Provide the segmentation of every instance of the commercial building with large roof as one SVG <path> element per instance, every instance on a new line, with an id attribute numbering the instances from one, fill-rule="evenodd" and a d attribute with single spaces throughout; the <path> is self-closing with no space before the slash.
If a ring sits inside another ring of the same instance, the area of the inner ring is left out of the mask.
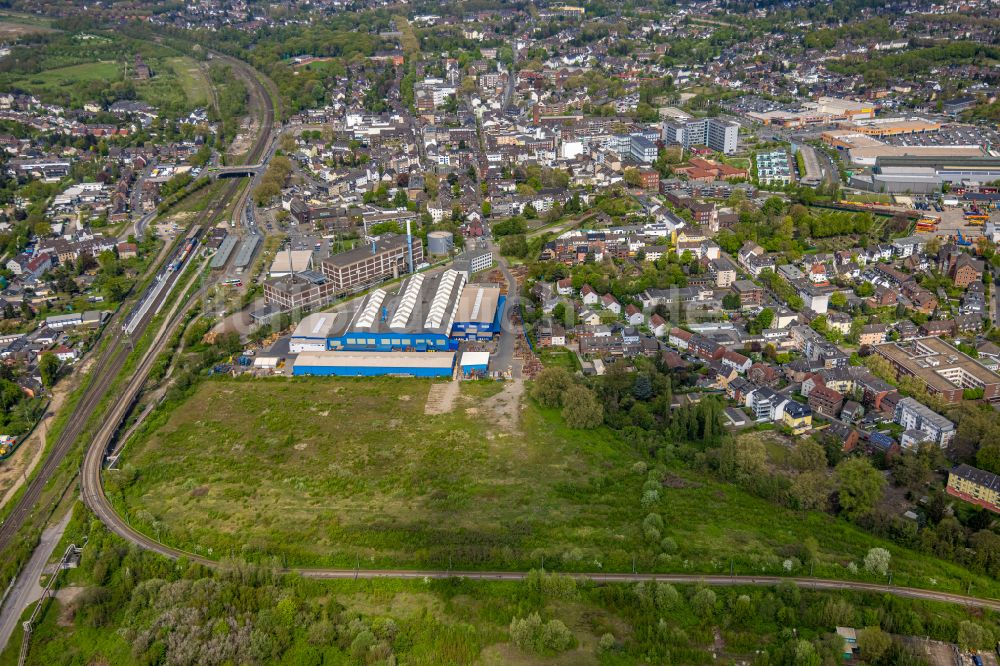
<path id="1" fill-rule="evenodd" d="M 337 296 L 333 284 L 326 276 L 310 270 L 270 278 L 263 283 L 265 300 L 267 304 L 281 311 L 302 310 L 307 310 L 326 305 Z"/>
<path id="2" fill-rule="evenodd" d="M 841 128 L 869 136 L 880 137 L 915 134 L 920 134 L 939 131 L 942 127 L 941 123 L 917 117 L 908 118 L 895 117 L 891 118 L 879 118 L 846 122 L 840 125 Z"/>
<path id="3" fill-rule="evenodd" d="M 504 300 L 497 285 L 467 285 L 464 273 L 450 269 L 434 275 L 422 273 L 409 276 L 394 294 L 378 288 L 366 296 L 355 312 L 316 313 L 303 320 L 291 337 L 292 348 L 318 349 L 321 339 L 325 339 L 325 351 L 374 351 L 378 352 L 456 350 L 460 339 L 482 340 L 491 339 L 499 330 Z"/>
<path id="4" fill-rule="evenodd" d="M 421 377 L 449 377 L 453 374 L 456 355 L 455 351 L 426 352 L 372 352 L 354 351 L 349 352 L 309 351 L 299 354 L 293 363 L 293 375 L 357 376 L 403 375 Z"/>
<path id="5" fill-rule="evenodd" d="M 506 297 L 502 295 L 499 286 L 490 284 L 467 284 L 463 290 L 459 300 L 451 333 L 452 337 L 473 340 L 490 340 L 500 330 L 501 318 Z"/>
<path id="6" fill-rule="evenodd" d="M 938 395 L 948 403 L 953 404 L 962 401 L 964 389 L 983 389 L 983 399 L 990 402 L 1000 400 L 1000 376 L 938 337 L 925 337 L 901 342 L 894 342 L 873 346 L 874 351 L 890 362 L 898 377 L 911 376 L 917 378 L 926 388 L 930 395 Z"/>
<path id="7" fill-rule="evenodd" d="M 870 103 L 840 98 L 828 97 L 823 96 L 812 102 L 807 102 L 803 104 L 801 109 L 792 111 L 786 110 L 775 110 L 763 112 L 750 112 L 745 115 L 751 119 L 767 125 L 778 124 L 788 127 L 801 127 L 805 125 L 827 123 L 838 120 L 853 120 L 873 118 L 876 107 Z"/>

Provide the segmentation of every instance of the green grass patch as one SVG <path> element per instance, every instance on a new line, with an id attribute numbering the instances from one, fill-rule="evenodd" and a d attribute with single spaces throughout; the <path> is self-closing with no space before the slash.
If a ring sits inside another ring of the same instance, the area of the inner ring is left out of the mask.
<path id="1" fill-rule="evenodd" d="M 100 61 L 46 70 L 33 75 L 27 78 L 27 83 L 34 90 L 44 93 L 54 89 L 92 81 L 101 81 L 110 82 L 120 80 L 123 75 L 122 64 L 111 61 Z"/>
<path id="2" fill-rule="evenodd" d="M 183 91 L 188 103 L 193 106 L 207 106 L 211 98 L 211 84 L 203 70 L 199 66 L 197 62 L 188 57 L 167 58 L 166 62 L 172 70 Z"/>
<path id="3" fill-rule="evenodd" d="M 496 383 L 466 383 L 456 409 L 448 415 L 426 416 L 423 412 L 430 382 L 410 379 L 269 379 L 204 381 L 184 403 L 154 412 L 130 446 L 125 461 L 136 473 L 108 475 L 109 495 L 133 526 L 174 546 L 210 557 L 239 556 L 260 562 L 276 556 L 287 565 L 384 568 L 527 569 L 539 566 L 569 571 L 631 571 L 634 561 L 639 571 L 720 573 L 809 575 L 810 568 L 799 560 L 801 543 L 810 535 L 820 542 L 814 576 L 874 580 L 848 569 L 876 545 L 892 551 L 895 584 L 965 592 L 970 581 L 980 595 L 1000 595 L 1000 585 L 952 564 L 898 547 L 825 513 L 791 511 L 678 466 L 669 470 L 658 504 L 644 508 L 639 504 L 646 476 L 642 456 L 607 429 L 587 432 L 567 430 L 558 414 L 527 404 L 521 413 L 521 431 L 509 432 L 494 407 Z M 649 512 L 661 513 L 665 527 L 656 540 L 643 533 L 642 521 Z M 675 545 L 663 546 L 662 537 L 670 537 Z"/>
<path id="4" fill-rule="evenodd" d="M 579 360 L 575 353 L 565 348 L 540 348 L 539 357 L 545 367 L 562 367 L 573 373 L 581 368 Z"/>

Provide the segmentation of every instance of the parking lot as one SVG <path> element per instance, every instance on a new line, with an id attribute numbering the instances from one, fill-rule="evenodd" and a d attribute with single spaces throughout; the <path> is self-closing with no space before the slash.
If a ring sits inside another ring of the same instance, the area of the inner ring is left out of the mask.
<path id="1" fill-rule="evenodd" d="M 943 126 L 938 132 L 932 132 L 885 137 L 882 141 L 895 146 L 997 146 L 1000 142 L 1000 134 L 991 128 L 983 126 L 959 125 L 952 124 Z"/>
<path id="2" fill-rule="evenodd" d="M 947 238 L 952 237 L 957 237 L 959 230 L 965 239 L 974 242 L 982 233 L 983 226 L 968 225 L 966 221 L 961 207 L 942 206 L 937 200 L 921 196 L 904 197 L 898 196 L 894 198 L 898 202 L 922 210 L 926 215 L 940 220 L 937 231 L 931 235 Z M 991 216 L 997 214 L 992 212 Z"/>
<path id="3" fill-rule="evenodd" d="M 753 112 L 758 113 L 764 113 L 777 110 L 788 111 L 794 111 L 801 107 L 794 104 L 790 105 L 768 100 L 755 95 L 746 95 L 738 98 L 722 102 L 722 107 L 731 113 L 742 114 Z"/>

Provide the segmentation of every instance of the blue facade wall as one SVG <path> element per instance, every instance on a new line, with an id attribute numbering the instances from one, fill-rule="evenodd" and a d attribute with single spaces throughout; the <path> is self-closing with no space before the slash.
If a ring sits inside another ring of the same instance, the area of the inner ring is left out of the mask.
<path id="1" fill-rule="evenodd" d="M 506 296 L 501 295 L 498 300 L 497 309 L 493 321 L 488 324 L 482 324 L 478 322 L 465 322 L 457 321 L 453 324 L 452 331 L 452 338 L 476 340 L 488 340 L 493 338 L 501 329 L 502 317 L 506 300 Z"/>
<path id="2" fill-rule="evenodd" d="M 424 333 L 382 333 L 348 332 L 341 336 L 329 338 L 327 342 L 327 350 L 334 351 L 431 351 L 454 351 L 458 349 L 458 342 L 440 334 Z"/>
<path id="3" fill-rule="evenodd" d="M 370 367 L 338 366 L 294 366 L 292 375 L 299 376 L 311 375 L 320 376 L 366 377 L 398 374 L 419 377 L 451 377 L 453 369 L 430 367 L 426 368 Z"/>

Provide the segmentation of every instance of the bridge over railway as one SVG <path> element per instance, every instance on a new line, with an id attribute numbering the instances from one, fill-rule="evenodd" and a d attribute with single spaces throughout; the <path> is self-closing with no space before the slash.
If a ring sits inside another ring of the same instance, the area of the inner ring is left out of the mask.
<path id="1" fill-rule="evenodd" d="M 265 169 L 265 165 L 261 164 L 255 164 L 251 165 L 247 165 L 220 167 L 213 167 L 206 170 L 207 175 L 215 179 L 222 178 L 239 178 L 244 177 L 253 178 Z"/>

